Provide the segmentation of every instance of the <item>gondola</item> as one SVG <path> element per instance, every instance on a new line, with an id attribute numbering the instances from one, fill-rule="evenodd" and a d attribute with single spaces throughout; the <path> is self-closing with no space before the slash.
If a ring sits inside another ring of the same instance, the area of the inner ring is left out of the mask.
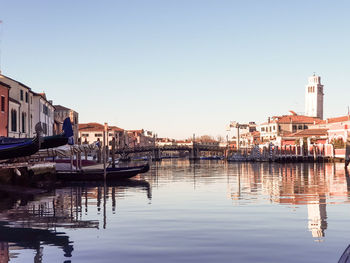
<path id="1" fill-rule="evenodd" d="M 45 149 L 58 147 L 64 145 L 66 145 L 69 141 L 69 137 L 73 136 L 73 132 L 72 127 L 70 120 L 70 118 L 66 118 L 64 121 L 63 126 L 63 130 L 61 134 L 51 136 L 47 136 L 43 137 L 40 145 L 40 149 Z M 32 138 L 17 138 L 1 137 L 0 140 L 0 147 L 6 145 L 15 145 L 17 144 L 29 142 L 33 140 Z"/>
<path id="2" fill-rule="evenodd" d="M 34 154 L 40 149 L 40 135 L 42 131 L 41 125 L 39 122 L 35 127 L 35 128 L 37 135 L 35 138 L 27 140 L 22 142 L 6 144 L 0 144 L 0 160 L 12 159 L 15 158 L 27 156 Z"/>
<path id="3" fill-rule="evenodd" d="M 104 181 L 104 169 L 87 169 L 79 171 L 57 171 L 56 176 L 57 180 L 64 181 Z M 136 167 L 119 168 L 110 168 L 106 169 L 106 181 L 126 180 L 137 175 L 141 173 L 145 173 L 150 170 L 149 164 L 144 165 Z"/>

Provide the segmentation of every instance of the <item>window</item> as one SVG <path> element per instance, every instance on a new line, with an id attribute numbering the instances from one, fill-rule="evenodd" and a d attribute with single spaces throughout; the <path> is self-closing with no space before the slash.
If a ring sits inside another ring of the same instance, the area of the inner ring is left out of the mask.
<path id="1" fill-rule="evenodd" d="M 25 95 L 25 102 L 28 103 L 28 92 L 26 92 Z"/>
<path id="2" fill-rule="evenodd" d="M 298 129 L 301 130 L 303 129 L 303 125 L 298 125 Z"/>
<path id="3" fill-rule="evenodd" d="M 43 105 L 43 113 L 46 115 L 48 115 L 48 107 L 45 105 Z"/>
<path id="4" fill-rule="evenodd" d="M 306 125 L 304 125 L 304 129 L 308 129 L 308 126 Z"/>
<path id="5" fill-rule="evenodd" d="M 273 128 L 274 132 L 276 129 L 276 127 L 274 125 Z"/>
<path id="6" fill-rule="evenodd" d="M 89 134 L 86 134 L 82 133 L 82 136 L 85 137 L 89 137 Z"/>
<path id="7" fill-rule="evenodd" d="M 115 135 L 113 133 L 109 133 L 110 138 L 111 137 Z"/>
<path id="8" fill-rule="evenodd" d="M 26 120 L 26 113 L 22 112 L 22 133 L 25 133 L 26 132 L 26 128 L 25 130 L 26 126 L 25 128 Z"/>
<path id="9" fill-rule="evenodd" d="M 11 130 L 12 132 L 16 132 L 17 130 L 17 111 L 13 109 L 11 111 Z"/>
<path id="10" fill-rule="evenodd" d="M 20 90 L 20 100 L 23 101 L 23 90 Z"/>
<path id="11" fill-rule="evenodd" d="M 293 125 L 292 127 L 293 131 L 296 131 L 297 127 L 297 125 Z"/>
<path id="12" fill-rule="evenodd" d="M 46 134 L 47 134 L 47 124 L 46 123 L 42 123 L 43 133 Z"/>
<path id="13" fill-rule="evenodd" d="M 102 134 L 98 133 L 94 135 L 96 136 L 94 137 L 102 137 Z"/>
<path id="14" fill-rule="evenodd" d="M 1 111 L 4 112 L 5 110 L 5 97 L 3 96 L 1 96 Z"/>

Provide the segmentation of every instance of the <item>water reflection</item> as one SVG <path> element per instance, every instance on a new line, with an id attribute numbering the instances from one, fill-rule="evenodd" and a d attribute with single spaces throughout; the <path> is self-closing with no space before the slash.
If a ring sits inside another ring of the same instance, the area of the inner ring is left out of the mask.
<path id="1" fill-rule="evenodd" d="M 338 204 L 349 202 L 349 176 L 348 172 L 344 170 L 343 166 L 330 163 L 318 164 L 309 164 L 307 163 L 293 164 L 245 163 L 241 163 L 231 167 L 235 171 L 232 176 L 228 175 L 229 181 L 229 188 L 230 198 L 241 203 L 248 199 L 250 203 L 254 200 L 253 196 L 264 196 L 274 203 L 289 205 L 296 208 L 302 205 L 307 205 L 308 217 L 308 228 L 314 238 L 318 241 L 322 241 L 321 238 L 325 236 L 325 231 L 327 228 L 327 203 Z"/>
<path id="2" fill-rule="evenodd" d="M 1 201 L 0 204 L 0 263 L 9 261 L 17 256 L 16 250 L 29 249 L 35 250 L 34 262 L 42 262 L 44 251 L 44 245 L 53 246 L 62 250 L 64 257 L 70 258 L 74 249 L 74 243 L 65 232 L 57 230 L 62 229 L 100 228 L 100 224 L 99 220 L 87 220 L 83 218 L 89 214 L 89 208 L 97 207 L 97 215 L 101 215 L 101 208 L 103 211 L 103 222 L 102 227 L 106 229 L 107 215 L 107 203 L 111 202 L 112 213 L 115 214 L 116 210 L 116 202 L 117 198 L 123 198 L 128 189 L 137 188 L 142 191 L 145 191 L 148 199 L 151 199 L 151 190 L 148 182 L 141 180 L 128 180 L 121 182 L 110 182 L 106 184 L 98 182 L 80 183 L 66 185 L 62 188 L 56 189 L 49 195 L 44 195 L 33 197 L 28 196 L 14 197 L 0 192 Z M 70 262 L 69 259 L 63 262 Z"/>

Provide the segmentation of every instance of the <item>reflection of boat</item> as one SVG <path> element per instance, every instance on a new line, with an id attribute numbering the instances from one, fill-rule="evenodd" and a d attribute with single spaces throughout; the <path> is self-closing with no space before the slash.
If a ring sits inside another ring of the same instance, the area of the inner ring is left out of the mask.
<path id="1" fill-rule="evenodd" d="M 345 250 L 342 255 L 338 262 L 339 263 L 349 263 L 350 261 L 350 244 Z"/>
<path id="2" fill-rule="evenodd" d="M 57 172 L 57 179 L 64 181 L 100 181 L 104 180 L 104 169 L 86 169 L 79 171 L 65 171 Z M 106 181 L 120 180 L 124 180 L 135 176 L 138 174 L 147 172 L 149 169 L 149 164 L 135 167 L 127 167 L 123 168 L 119 167 L 113 168 L 106 168 Z"/>
<path id="3" fill-rule="evenodd" d="M 147 196 L 150 200 L 152 196 L 151 191 L 150 183 L 144 180 L 140 180 L 126 179 L 124 180 L 111 181 L 107 181 L 105 186 L 104 181 L 83 181 L 77 182 L 79 181 L 74 181 L 64 182 L 62 186 L 65 187 L 83 187 L 87 188 L 104 187 L 102 186 L 111 187 L 132 188 L 140 188 L 147 191 Z"/>
<path id="4" fill-rule="evenodd" d="M 144 180 L 140 180 L 126 179 L 127 180 L 107 181 L 105 186 L 110 187 L 120 187 L 118 186 L 125 187 L 129 187 L 150 188 L 150 183 Z M 104 182 L 102 181 L 89 181 L 85 182 L 69 181 L 71 182 L 66 182 L 61 186 L 68 187 L 95 187 L 104 186 Z"/>
<path id="5" fill-rule="evenodd" d="M 61 235 L 65 233 L 60 233 L 48 230 L 27 228 L 13 227 L 9 226 L 6 222 L 0 222 L 0 242 L 9 242 L 13 243 L 17 246 L 25 248 L 34 249 L 38 250 L 42 245 L 50 245 L 62 248 L 65 253 L 64 256 L 67 257 L 71 257 L 71 253 L 73 250 L 73 246 L 72 246 L 68 236 Z"/>

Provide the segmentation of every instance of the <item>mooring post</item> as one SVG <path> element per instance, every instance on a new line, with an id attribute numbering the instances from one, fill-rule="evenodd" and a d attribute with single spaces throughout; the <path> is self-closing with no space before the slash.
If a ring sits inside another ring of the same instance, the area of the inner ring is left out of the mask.
<path id="1" fill-rule="evenodd" d="M 104 176 L 104 180 L 106 180 L 106 132 L 108 132 L 108 124 L 106 123 L 104 123 L 103 141 L 103 162 Z M 108 134 L 107 135 L 108 137 Z"/>
<path id="2" fill-rule="evenodd" d="M 116 141 L 115 137 L 113 137 L 112 142 L 112 151 L 111 149 L 112 153 L 112 168 L 115 168 L 115 155 Z"/>

